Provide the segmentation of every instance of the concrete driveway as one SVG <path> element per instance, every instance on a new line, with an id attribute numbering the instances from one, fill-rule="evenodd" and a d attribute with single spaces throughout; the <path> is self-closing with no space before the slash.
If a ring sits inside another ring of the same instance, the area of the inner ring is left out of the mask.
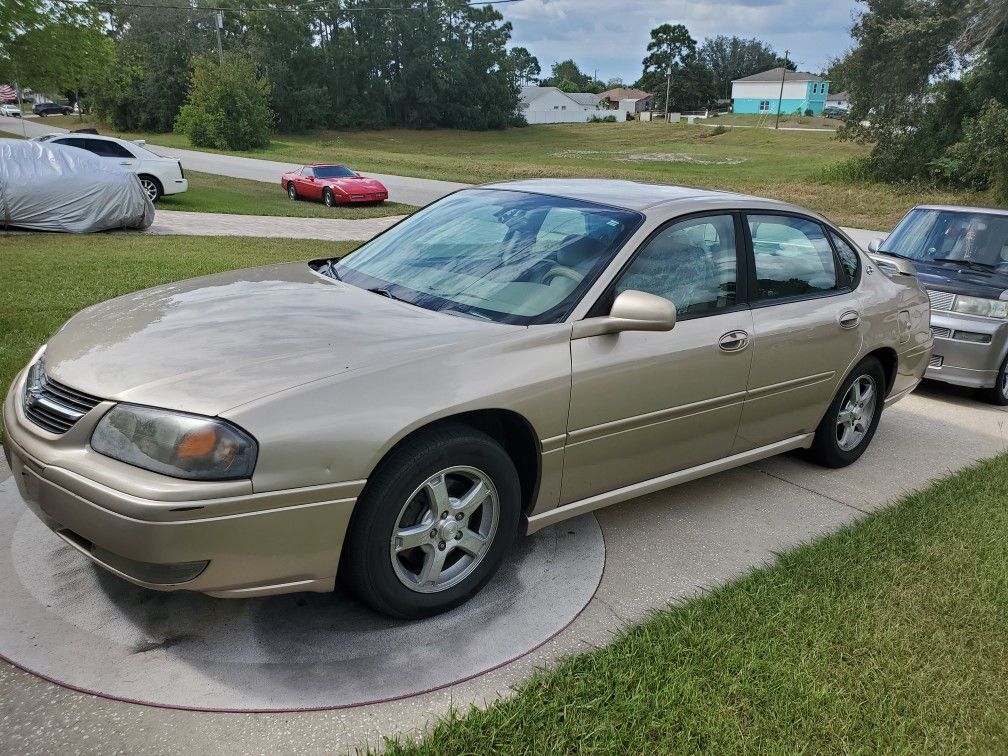
<path id="1" fill-rule="evenodd" d="M 2 750 L 16 753 L 89 752 L 170 753 L 183 752 L 248 753 L 300 752 L 339 753 L 363 744 L 377 745 L 383 735 L 416 733 L 453 706 L 462 709 L 503 695 L 542 665 L 550 665 L 565 655 L 608 643 L 626 624 L 644 619 L 648 612 L 730 580 L 773 560 L 775 554 L 837 529 L 942 475 L 1008 449 L 1008 412 L 980 403 L 968 392 L 929 383 L 885 413 L 872 447 L 856 465 L 845 470 L 823 470 L 790 454 L 650 495 L 598 512 L 607 547 L 603 579 L 594 598 L 573 624 L 540 649 L 510 664 L 453 687 L 399 701 L 334 711 L 276 714 L 218 714 L 158 709 L 108 700 L 64 689 L 0 663 L 0 703 L 4 733 Z M 0 467 L 0 481 L 10 473 Z"/>

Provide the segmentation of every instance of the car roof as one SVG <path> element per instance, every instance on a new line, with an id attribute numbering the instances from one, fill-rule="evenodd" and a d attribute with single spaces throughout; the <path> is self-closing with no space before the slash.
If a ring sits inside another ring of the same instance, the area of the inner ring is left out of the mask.
<path id="1" fill-rule="evenodd" d="M 915 210 L 928 210 L 980 214 L 986 214 L 1004 216 L 1008 216 L 1008 209 L 1000 208 L 992 208 L 972 206 L 944 205 L 919 205 L 912 208 Z"/>
<path id="2" fill-rule="evenodd" d="M 305 168 L 306 167 L 348 167 L 344 164 L 338 163 L 313 163 L 311 164 L 306 164 Z"/>
<path id="3" fill-rule="evenodd" d="M 707 204 L 722 204 L 728 206 L 770 207 L 817 215 L 806 209 L 786 203 L 754 196 L 722 191 L 674 185 L 663 185 L 625 180 L 603 179 L 529 179 L 490 184 L 480 187 L 486 189 L 500 189 L 552 195 L 612 206 L 640 212 L 668 205 Z"/>

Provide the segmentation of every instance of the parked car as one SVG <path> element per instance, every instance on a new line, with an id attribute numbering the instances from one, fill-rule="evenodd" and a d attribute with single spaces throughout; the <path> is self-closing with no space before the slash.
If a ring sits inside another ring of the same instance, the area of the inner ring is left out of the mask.
<path id="1" fill-rule="evenodd" d="M 13 139 L 0 139 L 0 216 L 4 226 L 30 230 L 83 233 L 117 229 L 142 229 L 152 225 L 154 208 L 134 175 L 118 165 L 110 164 L 89 153 L 63 146 Z"/>
<path id="2" fill-rule="evenodd" d="M 131 142 L 126 140 L 80 131 L 82 132 L 49 134 L 35 138 L 36 140 L 83 149 L 110 161 L 114 161 L 136 173 L 145 191 L 154 203 L 162 196 L 186 192 L 188 185 L 181 162 L 177 159 L 160 156 L 145 147 L 143 142 Z"/>
<path id="3" fill-rule="evenodd" d="M 13 117 L 20 117 L 22 116 L 20 108 L 18 105 L 10 103 L 6 103 L 0 106 L 0 116 Z"/>
<path id="4" fill-rule="evenodd" d="M 281 183 L 291 200 L 305 199 L 320 200 L 330 207 L 340 204 L 361 203 L 381 203 L 388 199 L 388 192 L 384 185 L 375 179 L 365 177 L 343 165 L 333 164 L 313 164 L 282 174 Z"/>
<path id="5" fill-rule="evenodd" d="M 825 218 L 793 205 L 733 194 L 619 181 L 537 179 L 462 190 L 421 210 L 345 257 L 231 272 L 150 289 L 88 308 L 64 324 L 15 379 L 3 407 L 6 451 L 23 498 L 50 528 L 90 559 L 137 584 L 162 590 L 186 589 L 233 597 L 333 589 L 337 575 L 377 610 L 398 617 L 423 617 L 461 604 L 490 580 L 518 534 L 679 483 L 798 448 L 829 468 L 852 464 L 868 447 L 885 407 L 909 394 L 923 377 L 931 350 L 927 297 L 904 260 L 890 278 Z"/>
<path id="6" fill-rule="evenodd" d="M 1008 210 L 946 206 L 920 206 L 912 209 L 886 240 L 872 241 L 870 249 L 913 262 L 929 295 L 931 303 L 931 323 L 936 346 L 925 377 L 953 384 L 981 389 L 988 400 L 998 405 L 1008 405 Z"/>
<path id="7" fill-rule="evenodd" d="M 826 106 L 823 111 L 823 115 L 827 118 L 846 120 L 846 119 L 850 112 L 846 109 L 838 106 Z"/>
<path id="8" fill-rule="evenodd" d="M 33 113 L 41 117 L 52 115 L 70 115 L 73 111 L 72 107 L 51 102 L 39 103 L 33 106 Z"/>

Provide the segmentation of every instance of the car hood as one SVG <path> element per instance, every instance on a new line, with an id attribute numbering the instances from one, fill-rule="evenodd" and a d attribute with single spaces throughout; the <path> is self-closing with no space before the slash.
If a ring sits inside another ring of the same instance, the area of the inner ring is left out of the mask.
<path id="1" fill-rule="evenodd" d="M 952 262 L 935 263 L 914 261 L 919 280 L 928 288 L 933 288 L 958 294 L 996 299 L 1000 298 L 1008 289 L 1008 273 L 976 269 Z"/>
<path id="2" fill-rule="evenodd" d="M 305 262 L 232 272 L 166 285 L 127 295 L 90 307 L 71 318 L 49 342 L 46 351 L 46 371 L 54 380 L 97 397 L 212 415 L 263 396 L 382 361 L 387 364 L 401 363 L 461 344 L 485 342 L 487 335 L 516 327 L 429 311 L 356 288 L 315 273 Z"/>
<path id="3" fill-rule="evenodd" d="M 385 191 L 385 188 L 382 183 L 374 179 L 363 177 L 349 177 L 345 178 L 336 178 L 323 180 L 324 184 L 330 186 L 339 188 L 350 193 Z"/>

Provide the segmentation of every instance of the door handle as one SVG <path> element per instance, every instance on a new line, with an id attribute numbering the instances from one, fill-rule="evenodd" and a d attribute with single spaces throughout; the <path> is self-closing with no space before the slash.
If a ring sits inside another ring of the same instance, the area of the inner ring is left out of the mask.
<path id="1" fill-rule="evenodd" d="M 847 311 L 840 316 L 839 321 L 841 328 L 848 329 L 856 328 L 861 322 L 859 313 L 855 311 Z"/>
<path id="2" fill-rule="evenodd" d="M 746 332 L 741 330 L 737 330 L 726 333 L 720 337 L 718 344 L 720 349 L 725 352 L 737 352 L 745 349 L 749 345 L 750 335 Z"/>

